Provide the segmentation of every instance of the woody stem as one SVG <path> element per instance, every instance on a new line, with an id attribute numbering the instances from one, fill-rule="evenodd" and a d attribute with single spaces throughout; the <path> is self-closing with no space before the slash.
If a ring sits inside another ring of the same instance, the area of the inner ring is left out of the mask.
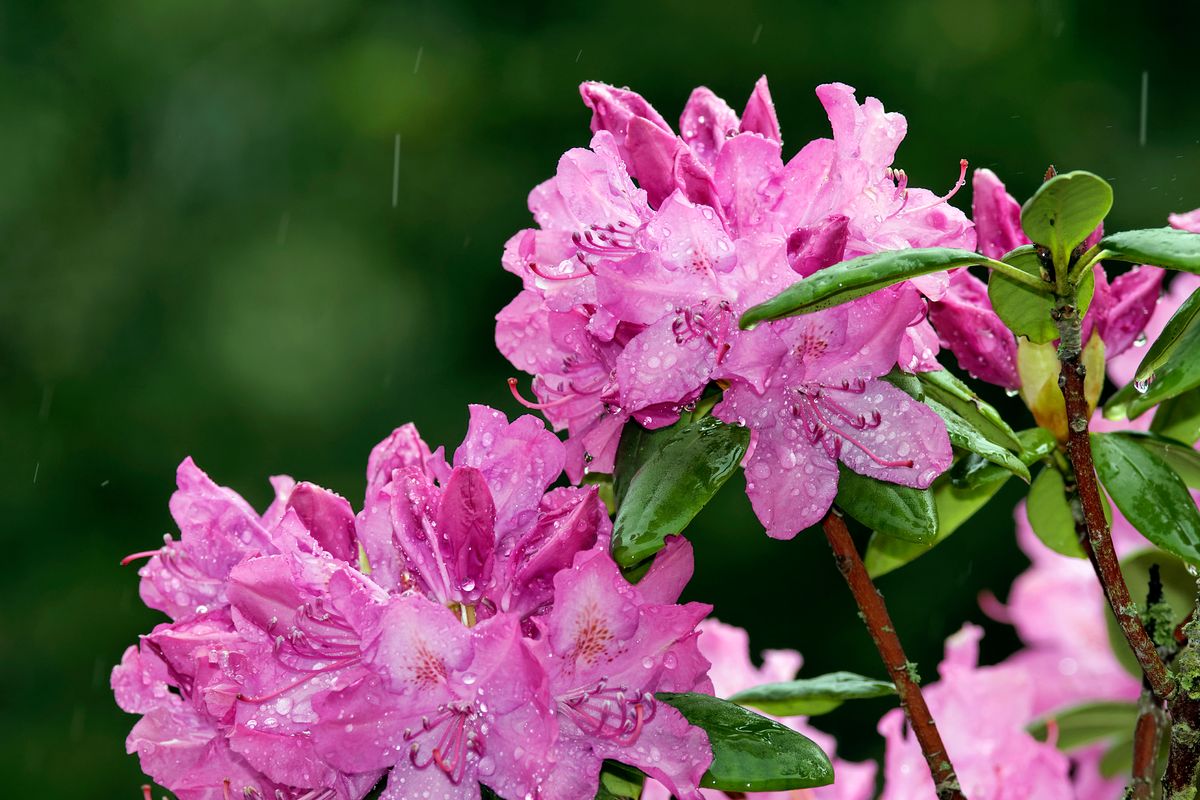
<path id="1" fill-rule="evenodd" d="M 933 718 L 923 696 L 912 664 L 908 660 L 893 625 L 882 595 L 871 580 L 840 512 L 835 507 L 825 516 L 822 525 L 834 555 L 835 561 L 857 603 L 861 615 L 895 686 L 910 728 L 919 743 L 935 783 L 938 800 L 966 800 Z"/>

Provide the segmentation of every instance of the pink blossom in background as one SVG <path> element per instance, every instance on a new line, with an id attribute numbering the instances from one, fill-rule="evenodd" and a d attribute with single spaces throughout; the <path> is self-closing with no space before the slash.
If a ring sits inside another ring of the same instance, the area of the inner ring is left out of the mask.
<path id="1" fill-rule="evenodd" d="M 762 667 L 756 667 L 751 660 L 748 633 L 743 629 L 709 618 L 699 625 L 700 634 L 699 650 L 711 663 L 710 676 L 717 697 L 728 697 L 740 691 L 762 684 L 794 680 L 802 662 L 800 654 L 791 650 L 767 650 L 762 655 Z M 812 727 L 804 717 L 792 717 L 778 720 L 817 743 L 833 762 L 835 781 L 832 785 L 810 789 L 756 793 L 751 796 L 763 800 L 866 800 L 874 796 L 876 764 L 872 762 L 850 762 L 836 758 L 836 744 L 831 736 Z M 642 796 L 643 800 L 668 800 L 670 793 L 660 783 L 648 781 Z M 724 800 L 724 793 L 713 790 L 701 790 L 707 800 Z"/>
<path id="2" fill-rule="evenodd" d="M 1017 340 L 991 308 L 986 283 L 964 269 L 952 274 L 948 292 L 930 307 L 930 318 L 944 346 L 953 352 L 961 367 L 977 378 L 1011 389 L 1019 389 L 1020 381 L 1017 370 Z M 1084 320 L 1084 341 L 1096 330 L 1104 341 L 1106 358 L 1112 358 L 1126 352 L 1144 330 L 1158 300 L 1165 271 L 1156 267 L 1138 266 L 1109 282 L 1102 266 L 1095 265 L 1095 293 Z M 973 214 L 980 252 L 989 257 L 998 259 L 1016 247 L 1029 243 L 1020 226 L 1020 204 L 1010 195 L 995 174 L 986 169 L 978 169 L 973 176 Z M 1099 240 L 1102 231 L 1098 228 L 1084 244 L 1090 246 Z"/>
<path id="3" fill-rule="evenodd" d="M 596 83 L 583 84 L 582 95 L 592 114 L 592 147 L 565 153 L 554 177 L 534 189 L 528 201 L 538 227 L 519 232 L 507 243 L 502 264 L 522 280 L 522 291 L 497 317 L 496 344 L 516 367 L 533 375 L 534 404 L 557 428 L 569 431 L 566 470 L 574 482 L 587 470 L 611 473 L 620 429 L 629 418 L 650 429 L 670 424 L 715 380 L 729 387 L 716 416 L 749 424 L 754 444 L 747 467 L 749 494 L 770 535 L 787 538 L 821 518 L 836 490 L 836 460 L 859 471 L 922 488 L 949 465 L 950 449 L 941 421 L 876 379 L 898 365 L 910 371 L 936 369 L 937 337 L 925 318 L 926 300 L 944 296 L 950 279 L 944 275 L 918 279 L 848 307 L 740 332 L 736 318 L 750 306 L 768 299 L 800 278 L 846 258 L 886 249 L 935 246 L 975 248 L 974 228 L 962 213 L 928 190 L 909 187 L 907 175 L 891 166 L 907 125 L 902 115 L 885 112 L 878 99 L 858 103 L 850 86 L 829 83 L 816 89 L 833 128 L 833 138 L 811 141 L 786 163 L 766 79 L 759 80 L 741 116 L 706 88 L 695 89 L 682 114 L 678 133 L 637 93 Z M 877 331 L 850 322 L 882 314 Z"/>
<path id="4" fill-rule="evenodd" d="M 387 800 L 417 796 L 478 799 L 480 781 L 507 797 L 591 799 L 604 758 L 633 763 L 672 787 L 681 800 L 698 799 L 696 784 L 712 759 L 705 734 L 653 698 L 657 691 L 712 691 L 696 628 L 710 607 L 675 603 L 692 570 L 690 545 L 674 536 L 637 587 L 627 583 L 607 552 L 612 525 L 594 487 L 548 489 L 563 469 L 564 445 L 532 416 L 510 421 L 492 408 L 472 406 L 469 432 L 451 461 L 425 444 L 412 426 L 403 426 L 373 450 L 368 463 L 366 505 L 358 515 L 340 496 L 310 484 L 277 479 L 278 499 L 261 517 L 233 492 L 217 486 L 186 459 L 171 506 L 183 534 L 154 553 L 143 571 L 143 595 L 174 617 L 129 649 L 111 677 L 119 706 L 141 716 L 126 744 L 150 776 L 185 800 L 216 800 L 231 796 L 316 800 L 359 800 L 385 775 Z"/>
<path id="5" fill-rule="evenodd" d="M 983 629 L 968 624 L 947 641 L 945 657 L 939 668 L 940 679 L 922 688 L 965 795 L 973 800 L 1075 800 L 1068 757 L 1050 743 L 1038 742 L 1025 728 L 1036 717 L 1037 676 L 1022 666 L 1007 664 L 978 667 L 978 644 Z M 894 709 L 882 718 L 878 729 L 887 741 L 882 800 L 925 800 L 935 796 L 935 788 L 919 745 L 907 727 L 902 710 Z"/>

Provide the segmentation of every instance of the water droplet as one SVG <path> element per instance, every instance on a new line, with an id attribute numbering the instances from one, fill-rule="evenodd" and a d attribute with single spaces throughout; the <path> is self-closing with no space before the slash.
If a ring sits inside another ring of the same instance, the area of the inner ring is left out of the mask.
<path id="1" fill-rule="evenodd" d="M 1137 335 L 1133 342 L 1133 346 L 1138 347 L 1143 347 L 1147 344 L 1148 338 L 1146 333 L 1147 332 L 1143 331 Z"/>
<path id="2" fill-rule="evenodd" d="M 472 685 L 476 682 L 477 678 L 473 673 L 465 673 L 462 678 L 463 683 L 468 686 Z"/>
<path id="3" fill-rule="evenodd" d="M 1135 380 L 1133 385 L 1136 391 L 1141 394 L 1145 394 L 1148 390 L 1150 384 L 1153 378 L 1153 375 L 1149 378 L 1140 380 Z"/>
<path id="4" fill-rule="evenodd" d="M 645 669 L 649 669 L 653 668 L 654 664 L 654 660 L 647 656 L 642 659 L 642 665 Z"/>

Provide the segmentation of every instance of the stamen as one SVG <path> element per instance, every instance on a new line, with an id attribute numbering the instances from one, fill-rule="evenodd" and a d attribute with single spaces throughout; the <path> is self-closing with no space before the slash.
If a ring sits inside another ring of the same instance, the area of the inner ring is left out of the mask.
<path id="1" fill-rule="evenodd" d="M 126 556 L 119 561 L 120 566 L 126 566 L 136 560 L 144 558 L 150 558 L 160 554 L 162 548 L 157 548 L 159 549 L 138 552 Z"/>
<path id="2" fill-rule="evenodd" d="M 594 273 L 592 267 L 585 263 L 585 269 L 581 271 L 577 272 L 559 275 L 553 275 L 545 272 L 539 265 L 534 262 L 528 262 L 527 266 L 530 271 L 540 278 L 551 281 L 568 281 L 582 278 Z"/>
<path id="3" fill-rule="evenodd" d="M 361 660 L 360 655 L 317 669 L 311 670 L 294 681 L 268 694 L 257 697 L 253 697 L 238 693 L 237 700 L 251 704 L 259 704 L 273 699 L 284 693 L 301 685 L 316 675 L 342 668 Z"/>
<path id="4" fill-rule="evenodd" d="M 510 391 L 515 399 L 522 405 L 527 408 L 535 410 L 544 410 L 566 404 L 575 398 L 571 396 L 567 395 L 559 399 L 542 403 L 530 401 L 524 398 L 517 387 L 518 381 L 515 377 L 510 377 L 508 380 Z"/>
<path id="5" fill-rule="evenodd" d="M 151 786 L 146 784 L 142 784 L 141 788 L 143 796 L 143 800 L 152 800 L 151 790 Z"/>
<path id="6" fill-rule="evenodd" d="M 803 387 L 798 392 L 799 396 L 807 402 L 807 406 L 793 406 L 793 415 L 803 419 L 800 409 L 805 407 L 815 418 L 819 425 L 832 432 L 837 436 L 833 443 L 835 457 L 840 456 L 842 440 L 855 446 L 877 464 L 886 468 L 910 468 L 915 465 L 911 459 L 891 461 L 878 456 L 864 443 L 836 425 L 821 412 L 822 405 L 836 416 L 855 428 L 861 429 L 878 427 L 881 422 L 881 415 L 873 409 L 869 423 L 863 415 L 851 415 L 849 411 L 822 394 L 820 390 L 810 391 Z M 804 420 L 811 440 L 814 444 L 820 437 L 808 426 L 808 421 Z"/>

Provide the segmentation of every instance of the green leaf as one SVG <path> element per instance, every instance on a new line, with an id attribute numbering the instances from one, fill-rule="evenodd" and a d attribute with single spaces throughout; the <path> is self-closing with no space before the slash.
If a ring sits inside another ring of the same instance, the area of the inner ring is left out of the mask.
<path id="1" fill-rule="evenodd" d="M 1200 325 L 1194 325 L 1182 332 L 1179 340 L 1148 380 L 1142 382 L 1132 381 L 1114 394 L 1105 405 L 1105 416 L 1111 418 L 1136 418 L 1157 404 L 1200 386 Z"/>
<path id="2" fill-rule="evenodd" d="M 1200 289 L 1192 293 L 1180 306 L 1168 321 L 1163 330 L 1147 350 L 1135 373 L 1135 381 L 1145 381 L 1154 376 L 1158 369 L 1164 366 L 1172 355 L 1184 341 L 1187 334 L 1200 323 Z"/>
<path id="3" fill-rule="evenodd" d="M 817 311 L 842 304 L 911 278 L 956 268 L 985 263 L 989 260 L 973 252 L 947 248 L 919 248 L 869 254 L 833 265 L 799 281 L 775 297 L 746 311 L 740 319 L 741 328 L 749 329 L 763 322 Z"/>
<path id="4" fill-rule="evenodd" d="M 633 767 L 611 760 L 605 760 L 600 776 L 600 783 L 595 800 L 637 800 L 641 797 L 645 776 L 641 771 Z"/>
<path id="5" fill-rule="evenodd" d="M 783 725 L 730 702 L 702 694 L 690 693 L 657 693 L 657 698 L 679 710 L 690 724 L 700 727 L 707 733 L 713 752 L 713 761 L 701 782 L 701 786 L 731 792 L 781 791 L 829 785 L 834 779 L 833 768 L 827 755 L 811 740 Z"/>
<path id="6" fill-rule="evenodd" d="M 614 501 L 619 509 L 633 477 L 648 457 L 684 425 L 678 424 L 654 430 L 647 430 L 635 422 L 628 422 L 622 427 L 612 480 Z"/>
<path id="7" fill-rule="evenodd" d="M 1143 535 L 1157 546 L 1194 564 L 1200 564 L 1200 514 L 1183 480 L 1158 456 L 1126 436 L 1094 432 L 1091 439 L 1096 470 L 1106 490 L 1123 514 Z"/>
<path id="8" fill-rule="evenodd" d="M 1156 434 L 1136 431 L 1118 431 L 1111 435 L 1127 438 L 1142 447 L 1148 450 L 1159 458 L 1178 475 L 1189 488 L 1200 490 L 1200 453 L 1189 445 Z"/>
<path id="9" fill-rule="evenodd" d="M 1151 422 L 1150 431 L 1171 439 L 1194 445 L 1200 438 L 1200 391 L 1194 390 L 1176 396 L 1165 401 L 1159 405 Z"/>
<path id="10" fill-rule="evenodd" d="M 835 503 L 854 519 L 873 530 L 891 537 L 913 542 L 929 542 L 936 534 L 938 526 L 937 514 L 931 492 L 890 483 L 859 474 L 839 463 L 839 483 Z"/>
<path id="11" fill-rule="evenodd" d="M 1194 607 L 1196 591 L 1196 580 L 1190 574 L 1185 563 L 1175 556 L 1157 549 L 1146 547 L 1121 559 L 1121 569 L 1131 595 L 1141 609 L 1145 609 L 1149 586 L 1149 572 L 1152 565 L 1158 565 L 1163 594 L 1163 599 L 1171 610 L 1171 634 L 1175 627 L 1189 617 Z M 1097 603 L 1103 607 L 1106 618 L 1109 643 L 1118 660 L 1128 673 L 1141 679 L 1142 671 L 1126 640 L 1122 630 L 1105 602 L 1097 599 Z"/>
<path id="12" fill-rule="evenodd" d="M 1026 507 L 1027 517 L 1034 532 L 1045 545 L 1056 552 L 1071 557 L 1084 558 L 1085 554 L 1078 540 L 1073 514 L 1065 493 L 1065 485 L 1061 472 L 1049 466 L 1042 469 L 1030 487 Z"/>
<path id="13" fill-rule="evenodd" d="M 1075 171 L 1058 175 L 1043 183 L 1021 209 L 1021 226 L 1029 240 L 1048 249 L 1057 268 L 1066 269 L 1071 252 L 1087 238 L 1104 219 L 1112 207 L 1113 193 L 1110 185 L 1098 176 L 1086 171 Z"/>
<path id="14" fill-rule="evenodd" d="M 969 453 L 958 460 L 949 472 L 952 483 L 958 488 L 967 489 L 996 480 L 1000 477 L 999 472 L 1008 472 L 1005 468 L 989 461 L 973 453 Z M 1016 435 L 1022 446 L 1018 456 L 1023 464 L 1028 468 L 1050 455 L 1057 447 L 1057 442 L 1053 434 L 1044 428 L 1035 427 L 1018 432 Z"/>
<path id="15" fill-rule="evenodd" d="M 1030 480 L 1030 472 L 1021 459 L 1008 450 L 992 442 L 953 411 L 930 397 L 924 402 L 937 413 L 944 421 L 951 444 L 955 447 L 978 455 L 988 461 L 1004 468 L 1021 478 L 1027 484 Z"/>
<path id="16" fill-rule="evenodd" d="M 812 678 L 760 685 L 737 693 L 729 698 L 731 702 L 754 707 L 775 716 L 812 716 L 826 713 L 838 707 L 846 700 L 875 698 L 897 693 L 895 687 L 891 682 L 872 679 L 850 672 L 835 672 Z"/>
<path id="17" fill-rule="evenodd" d="M 1022 443 L 1016 434 L 995 408 L 983 400 L 967 385 L 948 370 L 917 373 L 917 377 L 925 395 L 952 409 L 985 437 L 1000 446 L 1018 453 L 1022 450 Z"/>
<path id="18" fill-rule="evenodd" d="M 1025 285 L 998 271 L 993 271 L 989 277 L 988 294 L 993 308 L 1002 321 L 1017 335 L 1024 336 L 1036 344 L 1044 344 L 1058 339 L 1058 329 L 1050 315 L 1056 305 L 1054 284 L 1046 283 L 1044 292 Z M 1040 279 L 1041 273 L 1041 263 L 1033 246 L 1021 246 L 1004 257 L 1004 262 Z M 1089 270 L 1080 280 L 1076 303 L 1082 315 L 1090 304 L 1094 291 L 1094 274 Z"/>
<path id="19" fill-rule="evenodd" d="M 615 519 L 612 547 L 614 557 L 621 566 L 630 566 L 658 552 L 666 536 L 682 532 L 695 516 L 735 471 L 748 447 L 749 431 L 744 427 L 727 425 L 711 416 L 673 430 L 665 437 L 652 436 L 649 443 L 639 446 L 638 455 L 640 465 L 629 481 Z"/>
<path id="20" fill-rule="evenodd" d="M 940 476 L 931 487 L 939 522 L 938 531 L 932 542 L 926 545 L 907 542 L 887 536 L 876 534 L 871 537 L 864 558 L 865 565 L 871 577 L 878 577 L 892 571 L 926 553 L 951 535 L 985 505 L 1000 490 L 1012 473 L 997 467 L 993 479 L 972 488 L 959 488 L 954 486 L 947 475 Z"/>
<path id="21" fill-rule="evenodd" d="M 1100 701 L 1079 705 L 1050 714 L 1028 725 L 1029 732 L 1040 741 L 1046 741 L 1049 734 L 1049 722 L 1054 721 L 1057 731 L 1056 747 L 1065 752 L 1070 752 L 1091 744 L 1129 735 L 1134 728 L 1138 714 L 1136 702 Z"/>
<path id="22" fill-rule="evenodd" d="M 1196 273 L 1200 273 L 1200 235 L 1167 227 L 1162 228 L 1134 230 L 1115 233 L 1101 239 L 1100 246 L 1103 250 L 1100 257 L 1140 264 L 1147 264 Z"/>

